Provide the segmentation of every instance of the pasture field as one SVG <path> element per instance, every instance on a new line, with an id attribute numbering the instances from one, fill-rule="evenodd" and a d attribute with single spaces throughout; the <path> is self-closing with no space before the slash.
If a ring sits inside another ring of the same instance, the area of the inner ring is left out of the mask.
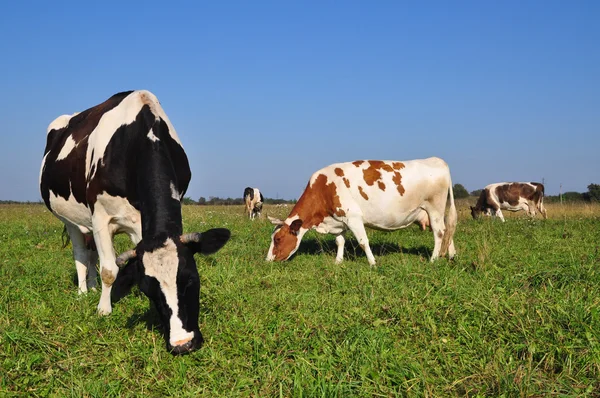
<path id="1" fill-rule="evenodd" d="M 290 210 L 266 205 L 262 218 L 250 223 L 240 207 L 184 206 L 184 230 L 188 232 L 223 226 L 232 230 L 232 240 L 215 256 L 197 257 L 202 286 L 200 327 L 206 341 L 200 351 L 176 358 L 167 353 L 156 314 L 139 290 L 115 304 L 109 317 L 96 316 L 99 291 L 78 297 L 71 246 L 62 249 L 62 224 L 41 205 L 0 205 L 0 396 L 149 396 L 263 397 L 490 396 L 600 396 L 600 206 L 547 204 L 549 220 L 530 220 L 522 213 L 508 215 L 504 224 L 495 219 L 469 220 L 468 202 L 459 202 L 459 222 L 455 239 L 459 257 L 452 261 L 427 262 L 434 243 L 432 235 L 413 226 L 393 233 L 368 232 L 378 266 L 372 269 L 351 234 L 347 235 L 345 263 L 334 265 L 335 245 L 332 237 L 308 232 L 297 254 L 287 263 L 265 263 L 272 228 L 264 213 L 284 218 Z M 132 247 L 124 236 L 117 238 L 117 251 Z"/>

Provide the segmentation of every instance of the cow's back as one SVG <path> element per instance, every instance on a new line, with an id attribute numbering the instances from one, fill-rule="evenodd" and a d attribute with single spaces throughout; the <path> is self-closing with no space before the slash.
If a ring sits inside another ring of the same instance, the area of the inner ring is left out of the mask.
<path id="1" fill-rule="evenodd" d="M 91 216 L 95 202 L 100 194 L 105 193 L 110 196 L 123 198 L 137 209 L 136 179 L 142 170 L 137 162 L 140 140 L 162 141 L 161 150 L 167 152 L 173 164 L 178 192 L 185 193 L 191 177 L 188 161 L 176 133 L 156 97 L 148 91 L 128 91 L 113 96 L 101 104 L 72 116 L 61 116 L 51 123 L 48 129 L 47 143 L 40 176 L 40 187 L 42 196 L 47 207 L 60 217 L 80 226 L 91 227 Z"/>
<path id="2" fill-rule="evenodd" d="M 418 218 L 424 203 L 433 197 L 442 196 L 446 198 L 450 182 L 449 168 L 443 159 L 433 158 L 404 161 L 362 161 L 334 164 L 314 173 L 311 179 L 311 183 L 317 179 L 320 174 L 326 174 L 328 184 L 332 183 L 336 186 L 335 194 L 339 196 L 339 201 L 344 212 L 352 211 L 361 213 L 366 225 L 383 229 L 395 229 L 409 225 Z"/>

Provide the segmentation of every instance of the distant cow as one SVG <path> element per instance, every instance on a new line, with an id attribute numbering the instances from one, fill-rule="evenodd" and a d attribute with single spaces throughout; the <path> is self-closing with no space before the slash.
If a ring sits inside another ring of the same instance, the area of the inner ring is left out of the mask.
<path id="1" fill-rule="evenodd" d="M 496 215 L 504 222 L 505 220 L 501 211 L 502 209 L 510 211 L 514 211 L 525 210 L 530 216 L 534 217 L 536 213 L 536 207 L 546 220 L 547 214 L 543 204 L 544 188 L 542 184 L 534 182 L 513 182 L 511 183 L 495 183 L 486 186 L 481 193 L 476 205 L 470 207 L 472 216 L 474 219 L 479 217 L 482 213 L 488 215 Z"/>
<path id="2" fill-rule="evenodd" d="M 436 157 L 420 160 L 398 161 L 359 160 L 354 162 L 334 164 L 321 169 L 313 174 L 304 192 L 285 221 L 268 217 L 276 227 L 272 235 L 272 240 L 266 260 L 286 261 L 298 249 L 301 239 L 310 228 L 320 233 L 330 233 L 336 236 L 337 251 L 336 263 L 342 262 L 345 240 L 342 234 L 349 229 L 353 233 L 366 254 L 369 264 L 375 265 L 375 259 L 370 248 L 365 226 L 386 231 L 392 231 L 409 226 L 426 212 L 430 221 L 435 243 L 431 261 L 448 252 L 450 258 L 454 257 L 455 251 L 453 240 L 457 219 L 449 168 L 443 160 Z M 444 220 L 448 195 L 450 200 L 448 217 Z"/>
<path id="3" fill-rule="evenodd" d="M 254 219 L 256 217 L 260 217 L 264 201 L 262 193 L 256 188 L 246 187 L 244 191 L 245 210 L 248 214 L 250 219 Z"/>
<path id="4" fill-rule="evenodd" d="M 46 146 L 40 174 L 40 188 L 45 204 L 64 224 L 72 242 L 80 293 L 94 286 L 96 275 L 95 264 L 99 256 L 102 291 L 98 309 L 99 314 L 111 313 L 111 289 L 116 299 L 125 294 L 135 282 L 153 302 L 164 324 L 167 347 L 174 354 L 189 352 L 199 347 L 203 341 L 198 324 L 200 283 L 194 253 L 216 253 L 230 238 L 228 229 L 213 229 L 203 233 L 182 234 L 181 201 L 188 187 L 191 176 L 188 160 L 177 134 L 156 97 L 148 91 L 130 91 L 117 94 L 100 104 L 78 114 L 61 116 L 49 125 Z M 126 233 L 137 247 L 116 258 L 112 239 L 116 233 Z M 87 238 L 92 233 L 97 253 Z"/>

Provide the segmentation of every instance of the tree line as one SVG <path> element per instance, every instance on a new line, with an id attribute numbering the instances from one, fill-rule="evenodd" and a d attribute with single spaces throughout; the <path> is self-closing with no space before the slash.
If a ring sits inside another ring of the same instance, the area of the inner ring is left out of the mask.
<path id="1" fill-rule="evenodd" d="M 563 193 L 560 195 L 549 195 L 545 196 L 544 201 L 552 203 L 561 202 L 600 202 L 600 184 L 593 183 L 588 185 L 588 192 L 577 192 L 571 191 Z M 209 198 L 201 197 L 196 201 L 189 197 L 184 197 L 183 204 L 190 205 L 244 205 L 243 198 L 222 198 L 209 196 Z M 469 192 L 462 184 L 458 183 L 453 185 L 454 198 L 457 199 L 472 197 L 477 197 L 481 194 L 482 189 L 476 190 Z M 272 205 L 281 204 L 294 204 L 298 201 L 294 199 L 289 200 L 281 199 L 265 198 L 263 203 Z M 43 204 L 43 201 L 26 201 L 0 200 L 0 204 Z"/>

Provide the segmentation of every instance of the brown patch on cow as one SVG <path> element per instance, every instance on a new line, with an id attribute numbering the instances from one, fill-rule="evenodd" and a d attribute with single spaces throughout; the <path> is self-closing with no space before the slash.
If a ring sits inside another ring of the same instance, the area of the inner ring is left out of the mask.
<path id="1" fill-rule="evenodd" d="M 312 185 L 309 183 L 288 217 L 289 218 L 296 216 L 303 221 L 302 228 L 309 229 L 322 223 L 325 217 L 332 216 L 345 216 L 345 212 L 342 207 L 337 191 L 337 185 L 333 182 L 327 183 L 327 176 L 323 174 L 319 174 Z M 298 237 L 292 233 L 289 226 L 285 224 L 277 231 L 273 237 L 273 254 L 277 261 L 285 260 L 296 247 Z"/>
<path id="2" fill-rule="evenodd" d="M 363 190 L 361 186 L 358 187 L 359 192 L 364 199 L 367 200 L 369 199 L 368 196 Z"/>
<path id="3" fill-rule="evenodd" d="M 361 164 L 365 162 L 361 160 L 358 160 L 351 163 L 357 167 L 360 167 L 360 165 L 363 165 Z"/>
<path id="4" fill-rule="evenodd" d="M 105 268 L 103 268 L 101 272 L 101 278 L 104 284 L 111 287 L 115 280 L 115 276 L 114 276 L 113 272 Z"/>
<path id="5" fill-rule="evenodd" d="M 288 217 L 289 218 L 298 215 L 304 221 L 303 228 L 310 228 L 321 223 L 325 217 L 334 215 L 338 209 L 342 207 L 337 191 L 337 185 L 333 182 L 327 183 L 327 176 L 323 174 L 319 174 L 312 185 L 309 183 Z"/>
<path id="6" fill-rule="evenodd" d="M 515 183 L 501 185 L 496 187 L 496 194 L 501 204 L 502 203 L 508 203 L 512 206 L 515 206 L 519 204 L 519 200 L 521 197 L 527 200 L 533 200 L 536 188 L 529 184 Z"/>
<path id="7" fill-rule="evenodd" d="M 443 237 L 443 233 L 440 231 L 438 231 L 437 234 L 438 238 L 442 239 Z"/>
<path id="8" fill-rule="evenodd" d="M 405 190 L 402 184 L 401 183 L 402 178 L 401 174 L 397 171 L 395 171 L 392 180 L 396 185 L 398 191 L 401 196 L 405 193 Z"/>
<path id="9" fill-rule="evenodd" d="M 368 160 L 369 167 L 363 171 L 364 180 L 370 187 L 377 181 L 379 188 L 384 192 L 386 187 L 382 180 L 382 171 L 393 173 L 392 181 L 396 184 L 397 189 L 401 196 L 405 193 L 405 190 L 401 183 L 401 175 L 397 170 L 404 168 L 404 164 L 400 162 L 393 162 L 391 166 L 383 161 L 375 160 Z"/>
<path id="10" fill-rule="evenodd" d="M 375 182 L 381 178 L 381 173 L 375 168 L 371 166 L 363 171 L 364 181 L 368 184 L 366 185 L 372 186 Z"/>
<path id="11" fill-rule="evenodd" d="M 381 170 L 388 172 L 394 172 L 393 168 L 388 164 L 382 161 L 376 160 L 368 160 L 369 168 L 365 169 L 363 172 L 365 182 L 371 187 L 377 180 L 381 179 Z"/>
<path id="12" fill-rule="evenodd" d="M 272 253 L 274 256 L 276 261 L 282 261 L 288 258 L 291 252 L 296 248 L 297 244 L 298 236 L 292 232 L 289 225 L 285 224 L 274 234 L 273 239 L 273 249 Z"/>
<path id="13" fill-rule="evenodd" d="M 342 169 L 340 168 L 335 168 L 334 171 L 337 176 L 342 177 L 344 176 L 344 173 Z"/>
<path id="14" fill-rule="evenodd" d="M 368 162 L 372 168 L 379 169 L 389 172 L 392 172 L 393 170 L 391 166 L 386 163 L 382 161 L 376 160 L 369 160 Z"/>
<path id="15" fill-rule="evenodd" d="M 350 181 L 346 178 L 344 176 L 343 181 L 347 188 L 350 188 Z"/>

